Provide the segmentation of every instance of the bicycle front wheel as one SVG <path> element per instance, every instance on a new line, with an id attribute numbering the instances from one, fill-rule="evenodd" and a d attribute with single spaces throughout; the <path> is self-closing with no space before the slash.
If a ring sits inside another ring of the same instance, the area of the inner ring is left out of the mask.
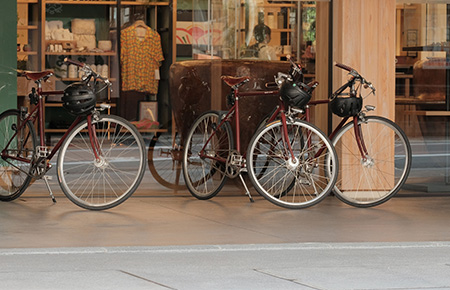
<path id="1" fill-rule="evenodd" d="M 101 115 L 98 120 L 93 121 L 96 136 L 90 140 L 87 120 L 79 124 L 69 133 L 60 150 L 58 157 L 57 168 L 58 181 L 63 191 L 68 198 L 77 205 L 83 208 L 93 210 L 102 210 L 111 208 L 120 204 L 132 195 L 139 185 L 144 175 L 146 163 L 145 144 L 142 137 L 135 127 L 123 118 L 112 115 Z M 98 147 L 98 159 L 94 152 L 93 146 Z"/>
<path id="2" fill-rule="evenodd" d="M 185 186 L 182 174 L 182 148 L 179 134 L 174 134 L 170 133 L 156 133 L 150 142 L 148 153 L 148 163 L 150 172 L 157 182 L 166 187 L 175 190 L 179 190 L 185 188 Z"/>
<path id="3" fill-rule="evenodd" d="M 19 110 L 9 110 L 0 114 L 0 156 L 3 151 L 7 155 L 15 157 L 14 159 L 8 158 L 0 158 L 0 201 L 11 201 L 17 198 L 24 192 L 31 182 L 32 178 L 29 174 L 30 172 L 31 162 L 35 155 L 35 149 L 37 145 L 37 139 L 35 129 L 32 123 L 28 120 L 21 129 L 20 126 L 21 122 Z"/>
<path id="4" fill-rule="evenodd" d="M 340 158 L 340 170 L 338 179 L 334 191 L 338 198 L 347 204 L 358 207 L 369 207 L 378 205 L 384 203 L 397 193 L 406 180 L 410 171 L 412 156 L 410 144 L 405 134 L 398 125 L 386 118 L 375 116 L 367 116 L 363 120 L 359 119 L 357 130 L 361 132 L 362 142 L 367 150 L 368 156 L 362 156 L 356 142 L 355 128 L 353 122 L 346 124 L 336 135 L 333 139 L 333 143 Z"/>
<path id="5" fill-rule="evenodd" d="M 292 209 L 300 209 L 315 205 L 327 196 L 333 187 L 337 178 L 338 162 L 336 152 L 329 139 L 316 126 L 300 120 L 287 123 L 288 141 L 283 136 L 283 125 L 281 121 L 274 122 L 260 129 L 253 137 L 249 144 L 247 155 L 247 167 L 250 178 L 257 191 L 269 201 L 279 206 Z M 294 155 L 291 155 L 286 143 L 289 142 Z M 328 175 L 328 168 L 333 168 Z"/>
<path id="6" fill-rule="evenodd" d="M 201 115 L 193 124 L 186 139 L 183 155 L 183 171 L 186 184 L 191 194 L 198 199 L 208 199 L 214 197 L 222 188 L 227 178 L 226 171 L 226 161 L 233 147 L 233 142 L 230 123 L 226 122 L 219 128 L 220 118 L 219 112 L 210 111 Z"/>

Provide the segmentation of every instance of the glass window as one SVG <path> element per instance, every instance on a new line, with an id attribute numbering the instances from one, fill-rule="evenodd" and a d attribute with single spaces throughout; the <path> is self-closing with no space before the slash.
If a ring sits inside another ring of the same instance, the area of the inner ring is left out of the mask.
<path id="1" fill-rule="evenodd" d="M 450 183 L 450 160 L 449 156 L 450 152 L 448 144 L 450 131 L 450 105 L 449 101 L 450 73 L 449 56 L 450 48 L 448 28 L 449 27 L 448 16 L 450 12 L 450 1 L 397 1 L 396 56 L 396 121 L 404 130 L 410 139 L 413 151 L 413 166 L 408 183 L 412 184 L 421 183 L 424 190 L 431 191 L 442 189 Z"/>

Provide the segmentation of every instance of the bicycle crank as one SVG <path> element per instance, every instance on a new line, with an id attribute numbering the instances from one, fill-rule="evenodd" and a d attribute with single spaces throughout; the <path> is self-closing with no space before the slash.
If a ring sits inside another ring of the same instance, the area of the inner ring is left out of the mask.
<path id="1" fill-rule="evenodd" d="M 242 167 L 243 167 L 244 162 L 244 158 L 236 150 L 232 150 L 234 151 L 231 151 L 227 158 L 225 174 L 230 178 L 234 178 L 238 176 Z"/>

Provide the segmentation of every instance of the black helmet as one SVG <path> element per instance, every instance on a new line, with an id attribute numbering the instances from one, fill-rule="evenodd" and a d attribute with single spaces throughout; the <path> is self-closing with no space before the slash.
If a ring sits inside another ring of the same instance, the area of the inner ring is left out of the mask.
<path id="1" fill-rule="evenodd" d="M 330 106 L 332 113 L 333 113 L 341 117 L 355 116 L 356 115 L 361 111 L 362 105 L 362 98 L 360 97 L 355 96 L 345 97 L 335 96 L 330 102 Z"/>
<path id="2" fill-rule="evenodd" d="M 68 110 L 71 114 L 76 115 L 82 115 L 88 113 L 95 107 L 96 101 L 96 96 L 94 91 L 91 87 L 86 84 L 82 82 L 75 82 L 70 85 L 64 90 L 64 94 L 62 98 L 63 103 L 63 107 Z"/>
<path id="3" fill-rule="evenodd" d="M 288 80 L 286 80 L 280 89 L 280 94 L 282 98 L 282 99 L 287 105 L 298 108 L 302 108 L 309 102 L 311 98 L 311 94 L 304 90 L 301 85 L 300 83 L 296 83 L 292 81 Z"/>

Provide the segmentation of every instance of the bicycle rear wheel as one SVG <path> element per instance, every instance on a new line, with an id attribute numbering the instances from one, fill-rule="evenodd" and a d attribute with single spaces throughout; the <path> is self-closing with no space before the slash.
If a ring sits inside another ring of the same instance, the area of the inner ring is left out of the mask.
<path id="1" fill-rule="evenodd" d="M 157 182 L 166 187 L 175 190 L 179 190 L 185 188 L 184 180 L 182 174 L 182 148 L 179 133 L 174 134 L 170 133 L 156 133 L 150 142 L 148 153 L 148 164 L 150 172 Z"/>
<path id="2" fill-rule="evenodd" d="M 145 144 L 142 137 L 135 127 L 123 118 L 112 115 L 101 115 L 98 120 L 93 122 L 99 147 L 100 156 L 97 160 L 93 151 L 87 128 L 87 121 L 78 124 L 67 137 L 62 146 L 58 155 L 57 168 L 58 181 L 65 195 L 73 202 L 80 207 L 92 210 L 102 210 L 111 208 L 120 204 L 132 195 L 139 185 L 144 175 L 146 163 Z"/>
<path id="3" fill-rule="evenodd" d="M 337 178 L 338 161 L 336 153 L 329 139 L 316 126 L 300 120 L 287 123 L 288 136 L 296 161 L 293 161 L 283 137 L 283 126 L 281 121 L 274 122 L 260 129 L 253 137 L 249 144 L 247 155 L 247 167 L 250 178 L 257 191 L 269 201 L 279 206 L 292 209 L 299 209 L 308 207 L 316 204 L 326 197 L 333 187 Z M 327 168 L 334 168 L 329 175 Z"/>
<path id="4" fill-rule="evenodd" d="M 378 205 L 384 203 L 397 193 L 406 180 L 410 170 L 412 157 L 411 148 L 408 139 L 405 134 L 398 125 L 386 118 L 375 116 L 369 116 L 358 120 L 358 127 L 362 134 L 364 144 L 368 152 L 368 156 L 362 158 L 356 143 L 355 131 L 353 122 L 348 123 L 337 133 L 333 139 L 333 143 L 340 158 L 340 170 L 338 180 L 334 189 L 336 196 L 344 202 L 350 205 L 358 207 L 369 207 Z"/>
<path id="5" fill-rule="evenodd" d="M 198 199 L 208 199 L 214 197 L 222 188 L 227 178 L 226 171 L 226 161 L 233 147 L 233 142 L 230 123 L 226 122 L 219 128 L 217 128 L 220 122 L 220 116 L 218 112 L 210 111 L 201 115 L 193 124 L 187 136 L 183 154 L 183 167 L 184 179 L 191 194 Z M 200 151 L 204 148 L 204 156 L 200 156 Z"/>
<path id="6" fill-rule="evenodd" d="M 15 160 L 7 158 L 0 158 L 0 201 L 11 201 L 17 198 L 24 192 L 31 182 L 32 178 L 29 174 L 32 160 L 35 155 L 35 149 L 37 145 L 37 139 L 35 129 L 32 123 L 29 120 L 19 131 L 20 122 L 20 110 L 9 110 L 0 114 L 0 155 L 9 143 L 5 153 L 19 158 L 22 160 Z M 13 139 L 14 133 L 16 135 Z"/>

